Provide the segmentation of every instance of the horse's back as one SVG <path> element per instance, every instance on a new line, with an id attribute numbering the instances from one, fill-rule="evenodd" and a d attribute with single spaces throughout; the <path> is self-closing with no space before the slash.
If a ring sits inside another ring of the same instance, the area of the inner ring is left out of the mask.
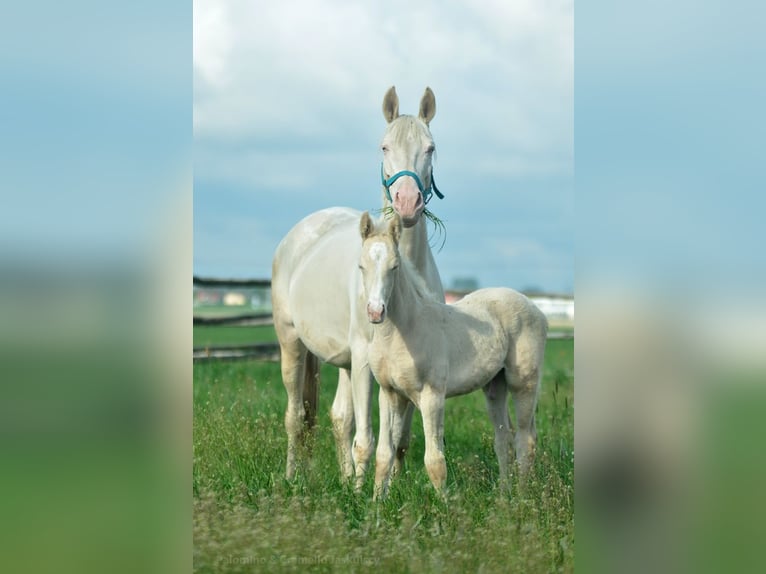
<path id="1" fill-rule="evenodd" d="M 547 330 L 547 319 L 540 309 L 525 295 L 512 289 L 503 287 L 481 289 L 470 293 L 455 305 L 469 312 L 490 316 L 499 321 L 505 329 L 514 332 L 519 332 L 523 329 L 545 334 Z"/>
<path id="2" fill-rule="evenodd" d="M 508 339 L 511 351 L 506 367 L 520 374 L 537 371 L 542 363 L 547 338 L 548 322 L 543 312 L 527 297 L 521 293 L 508 288 L 489 288 L 479 290 L 471 294 L 475 304 L 481 307 L 500 324 Z"/>
<path id="3" fill-rule="evenodd" d="M 306 254 L 314 248 L 319 240 L 331 233 L 340 227 L 347 226 L 350 222 L 359 220 L 361 213 L 350 208 L 334 207 L 321 210 L 310 214 L 297 223 L 285 236 L 276 248 L 272 268 L 272 284 L 275 282 L 279 283 L 284 279 L 290 277 L 294 268 L 301 263 Z"/>
<path id="4" fill-rule="evenodd" d="M 350 362 L 349 337 L 353 274 L 359 255 L 358 226 L 360 212 L 344 208 L 330 208 L 311 214 L 295 225 L 279 245 L 275 253 L 272 277 L 272 294 L 275 322 L 294 329 L 307 348 L 323 360 L 343 367 Z"/>
<path id="5" fill-rule="evenodd" d="M 547 319 L 542 311 L 525 295 L 513 289 L 502 287 L 480 289 L 471 293 L 458 302 L 455 306 L 465 312 L 493 324 L 495 328 L 503 332 L 516 343 L 523 339 L 531 343 L 544 345 L 547 335 L 548 326 Z"/>

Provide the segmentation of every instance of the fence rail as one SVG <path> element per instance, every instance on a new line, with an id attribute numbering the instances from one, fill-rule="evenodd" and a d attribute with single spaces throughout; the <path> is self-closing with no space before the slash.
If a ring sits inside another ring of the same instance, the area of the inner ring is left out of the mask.
<path id="1" fill-rule="evenodd" d="M 239 360 L 246 359 L 278 362 L 280 357 L 279 346 L 277 342 L 264 342 L 253 344 L 196 346 L 193 350 L 193 360 L 196 362 L 212 360 Z M 194 315 L 192 323 L 196 326 L 264 326 L 273 324 L 273 318 L 271 312 L 253 311 L 254 312 L 220 315 Z M 219 279 L 194 276 L 193 281 L 194 287 L 201 288 L 223 289 L 229 287 L 233 290 L 244 288 L 270 288 L 271 283 L 270 279 Z M 548 339 L 574 339 L 574 330 L 555 330 L 548 333 Z"/>
<path id="2" fill-rule="evenodd" d="M 193 354 L 193 362 L 201 362 L 211 360 L 238 360 L 247 359 L 274 362 L 279 362 L 280 358 L 280 351 L 278 343 L 274 342 L 236 345 L 224 345 L 204 346 L 194 347 Z M 548 333 L 548 339 L 574 339 L 574 333 L 565 331 L 554 331 Z"/>
<path id="3" fill-rule="evenodd" d="M 271 313 L 255 313 L 253 314 L 244 314 L 232 316 L 219 316 L 215 317 L 193 316 L 193 325 L 206 325 L 210 326 L 214 325 L 237 326 L 252 326 L 273 325 L 273 317 Z"/>
<path id="4" fill-rule="evenodd" d="M 198 362 L 210 360 L 235 360 L 248 359 L 273 362 L 279 362 L 280 358 L 280 351 L 278 343 L 272 342 L 254 344 L 219 346 L 195 347 L 193 353 L 193 361 Z"/>
<path id="5" fill-rule="evenodd" d="M 206 278 L 197 276 L 193 276 L 193 285 L 201 287 L 253 287 L 270 288 L 271 284 L 271 279 L 232 279 Z"/>

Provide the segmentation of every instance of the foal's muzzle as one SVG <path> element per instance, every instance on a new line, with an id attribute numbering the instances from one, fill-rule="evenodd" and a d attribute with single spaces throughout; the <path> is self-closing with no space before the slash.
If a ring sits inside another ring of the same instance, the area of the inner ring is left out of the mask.
<path id="1" fill-rule="evenodd" d="M 371 323 L 378 324 L 384 320 L 386 311 L 385 304 L 378 305 L 374 305 L 368 302 L 367 307 L 367 312 L 368 318 Z"/>

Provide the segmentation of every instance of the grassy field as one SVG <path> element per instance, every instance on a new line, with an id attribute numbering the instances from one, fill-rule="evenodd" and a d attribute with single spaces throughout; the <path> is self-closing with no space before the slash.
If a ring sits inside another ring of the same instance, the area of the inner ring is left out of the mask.
<path id="1" fill-rule="evenodd" d="M 251 362 L 211 362 L 194 364 L 194 567 L 197 572 L 243 572 L 368 571 L 371 566 L 393 572 L 572 572 L 574 567 L 573 432 L 573 340 L 550 340 L 547 346 L 542 390 L 537 412 L 538 456 L 532 478 L 524 490 L 515 483 L 509 493 L 497 488 L 498 469 L 493 449 L 493 437 L 481 392 L 447 401 L 445 431 L 449 492 L 446 502 L 435 495 L 423 467 L 424 449 L 421 420 L 416 413 L 412 443 L 403 474 L 393 481 L 388 499 L 372 503 L 372 471 L 362 494 L 356 494 L 340 479 L 328 413 L 336 385 L 337 369 L 323 365 L 318 426 L 308 446 L 311 453 L 292 483 L 284 480 L 286 439 L 282 420 L 286 401 L 278 364 Z M 195 331 L 195 343 L 215 336 Z"/>
<path id="2" fill-rule="evenodd" d="M 193 346 L 198 347 L 216 345 L 244 344 L 273 341 L 276 341 L 276 337 L 274 327 L 270 325 L 245 327 L 239 326 L 193 326 Z"/>

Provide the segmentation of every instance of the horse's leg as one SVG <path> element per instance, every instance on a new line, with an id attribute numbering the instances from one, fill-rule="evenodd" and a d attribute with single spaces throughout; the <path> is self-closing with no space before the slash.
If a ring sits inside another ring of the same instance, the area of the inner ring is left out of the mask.
<path id="1" fill-rule="evenodd" d="M 375 468 L 375 486 L 373 500 L 384 497 L 386 495 L 395 453 L 395 444 L 393 440 L 394 428 L 394 422 L 392 398 L 393 391 L 385 389 L 381 387 L 379 393 L 379 407 L 380 429 L 376 453 Z"/>
<path id="2" fill-rule="evenodd" d="M 498 460 L 501 486 L 507 486 L 509 477 L 509 466 L 510 444 L 512 428 L 508 410 L 508 385 L 505 377 L 505 373 L 501 371 L 483 388 L 488 412 L 494 431 L 494 449 Z"/>
<path id="3" fill-rule="evenodd" d="M 393 476 L 399 475 L 403 466 L 403 461 L 409 446 L 411 435 L 411 425 L 415 406 L 411 402 L 407 402 L 405 408 L 402 419 L 402 424 L 400 429 L 399 436 L 394 437 L 397 448 L 396 456 L 393 467 Z"/>
<path id="4" fill-rule="evenodd" d="M 413 405 L 407 399 L 390 389 L 385 389 L 381 387 L 379 395 L 380 415 L 380 426 L 379 441 L 376 454 L 375 489 L 375 498 L 386 496 L 390 480 L 392 476 L 392 470 L 395 463 L 395 447 L 400 439 L 408 408 Z"/>
<path id="5" fill-rule="evenodd" d="M 298 447 L 304 428 L 304 420 L 305 412 L 303 400 L 303 389 L 305 365 L 307 350 L 299 339 L 295 338 L 285 343 L 280 338 L 282 379 L 288 396 L 285 418 L 285 426 L 288 437 L 286 475 L 288 481 L 294 477 L 296 470 L 296 460 Z"/>
<path id="6" fill-rule="evenodd" d="M 439 393 L 426 385 L 420 396 L 420 407 L 422 415 L 425 439 L 425 454 L 424 461 L 427 472 L 434 487 L 443 495 L 446 484 L 447 473 L 446 460 L 444 454 L 444 407 L 445 397 L 443 393 Z"/>
<path id="7" fill-rule="evenodd" d="M 307 429 L 312 429 L 316 424 L 318 405 L 320 370 L 318 357 L 307 351 L 303 376 L 303 393 L 305 413 L 304 419 Z"/>
<path id="8" fill-rule="evenodd" d="M 340 368 L 339 373 L 338 385 L 331 411 L 331 416 L 335 438 L 337 455 L 342 474 L 345 479 L 350 480 L 353 476 L 354 470 L 351 445 L 354 431 L 354 415 L 351 382 L 349 370 Z"/>
<path id="9" fill-rule="evenodd" d="M 371 371 L 365 355 L 359 356 L 352 356 L 351 383 L 354 412 L 355 434 L 352 450 L 353 459 L 355 470 L 355 487 L 357 491 L 361 490 L 368 464 L 375 448 L 375 441 L 372 429 L 371 411 L 372 389 L 373 381 Z"/>
<path id="10" fill-rule="evenodd" d="M 514 441 L 517 462 L 521 477 L 527 474 L 534 462 L 537 436 L 535 422 L 535 412 L 541 375 L 545 341 L 543 338 L 542 345 L 528 337 L 519 339 L 516 344 L 515 356 L 519 358 L 513 368 L 506 367 L 506 374 L 515 409 L 517 429 Z"/>

